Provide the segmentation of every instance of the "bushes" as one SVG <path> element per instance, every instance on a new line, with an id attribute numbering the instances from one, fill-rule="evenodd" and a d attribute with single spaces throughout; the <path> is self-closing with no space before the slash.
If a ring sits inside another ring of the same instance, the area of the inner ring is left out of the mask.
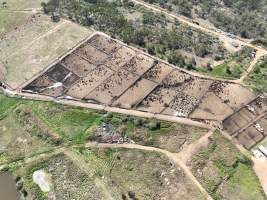
<path id="1" fill-rule="evenodd" d="M 178 55 L 172 53 L 178 50 L 183 50 L 198 55 L 196 56 L 204 57 L 207 55 L 223 59 L 226 52 L 225 48 L 221 48 L 221 44 L 218 39 L 185 25 L 166 17 L 165 15 L 158 14 L 139 6 L 133 5 L 129 1 L 125 1 L 122 3 L 118 0 L 108 2 L 101 0 L 83 0 L 79 1 L 71 0 L 66 1 L 62 1 L 60 7 L 54 6 L 55 4 L 49 2 L 48 5 L 53 5 L 51 10 L 56 10 L 63 15 L 68 17 L 72 20 L 86 26 L 92 26 L 96 29 L 102 31 L 119 39 L 128 44 L 134 45 L 146 49 L 151 54 L 167 60 L 181 67 L 184 67 L 184 59 Z M 141 18 L 128 20 L 127 13 L 139 13 Z M 193 69 L 191 63 L 188 69 Z"/>
<path id="2" fill-rule="evenodd" d="M 267 74 L 267 57 L 265 58 L 257 64 L 254 70 L 245 81 L 246 83 L 247 84 L 258 93 L 267 92 L 267 78 L 266 80 Z"/>

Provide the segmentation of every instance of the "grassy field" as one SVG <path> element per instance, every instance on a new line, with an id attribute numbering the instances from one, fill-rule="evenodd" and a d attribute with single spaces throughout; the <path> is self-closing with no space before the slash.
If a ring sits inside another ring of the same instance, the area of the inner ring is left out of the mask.
<path id="1" fill-rule="evenodd" d="M 32 111 L 36 117 L 43 121 L 47 126 L 53 129 L 53 131 L 63 138 L 76 143 L 84 143 L 88 136 L 90 128 L 94 126 L 98 126 L 100 123 L 100 121 L 103 116 L 97 112 L 92 110 L 82 109 L 64 106 L 58 105 L 53 104 L 55 103 L 41 103 L 32 103 L 31 105 Z"/>
<path id="2" fill-rule="evenodd" d="M 7 33 L 13 30 L 17 27 L 25 23 L 26 23 L 27 19 L 32 15 L 28 13 L 15 13 L 7 11 L 1 10 L 0 8 L 0 38 L 1 38 Z"/>
<path id="3" fill-rule="evenodd" d="M 204 200 L 204 198 L 198 189 L 191 182 L 182 170 L 178 170 L 166 157 L 160 154 L 152 152 L 146 152 L 137 150 L 115 149 L 80 149 L 76 152 L 70 152 L 35 161 L 15 170 L 15 174 L 23 179 L 22 188 L 28 192 L 28 197 L 40 200 L 45 199 L 49 196 L 53 195 L 57 198 L 64 200 L 75 199 L 90 199 L 94 200 L 117 199 L 168 199 L 172 200 L 176 199 L 191 200 Z M 40 169 L 45 170 L 51 177 L 53 185 L 53 190 L 49 193 L 43 193 L 32 179 L 33 172 Z"/>
<path id="4" fill-rule="evenodd" d="M 41 8 L 41 3 L 43 2 L 47 2 L 47 0 L 7 0 L 9 1 L 4 0 L 0 0 L 0 9 L 5 10 L 26 10 L 34 8 L 34 9 L 39 8 Z M 3 2 L 7 2 L 6 3 L 3 7 Z"/>
<path id="5" fill-rule="evenodd" d="M 4 0 L 0 0 L 0 38 L 4 36 L 4 34 L 5 34 L 26 23 L 32 15 L 32 13 L 30 12 L 14 12 L 12 11 L 19 10 L 25 10 L 36 9 L 41 8 L 41 2 L 47 2 L 47 0 L 7 0 L 9 1 Z M 2 3 L 6 3 L 5 5 Z"/>
<path id="6" fill-rule="evenodd" d="M 75 46 L 78 43 L 90 35 L 92 31 L 86 28 L 81 27 L 76 24 L 62 20 L 58 23 L 53 23 L 49 16 L 41 15 L 33 15 L 27 19 L 29 20 L 24 20 L 17 22 L 21 25 L 16 30 L 8 33 L 3 39 L 0 44 L 0 60 L 6 72 L 3 81 L 13 88 L 17 88 L 17 87 L 37 74 L 59 57 Z M 15 13 L 14 14 L 19 16 L 22 13 Z M 9 23 L 8 18 L 5 23 Z M 11 20 L 15 19 L 13 15 Z"/>
<path id="7" fill-rule="evenodd" d="M 0 165 L 38 155 L 44 152 L 65 146 L 67 155 L 56 157 L 39 162 L 33 160 L 33 164 L 24 164 L 22 171 L 18 169 L 20 165 L 13 163 L 9 165 L 10 170 L 23 177 L 24 185 L 33 196 L 45 200 L 48 194 L 44 194 L 32 181 L 31 177 L 34 170 L 43 168 L 52 175 L 55 184 L 53 190 L 56 195 L 68 195 L 74 198 L 89 197 L 93 193 L 81 191 L 88 191 L 84 186 L 91 188 L 97 199 L 106 199 L 111 196 L 115 199 L 125 198 L 133 195 L 139 199 L 151 199 L 154 195 L 169 199 L 177 199 L 177 195 L 183 199 L 202 199 L 199 191 L 195 188 L 182 171 L 177 169 L 169 160 L 160 154 L 144 152 L 135 150 L 115 149 L 87 149 L 75 147 L 73 152 L 72 146 L 82 145 L 89 139 L 95 141 L 101 140 L 110 135 L 134 140 L 136 143 L 166 149 L 173 152 L 178 152 L 189 144 L 205 134 L 207 130 L 176 124 L 121 115 L 66 106 L 48 102 L 17 100 L 0 96 L 0 108 L 2 116 L 0 123 Z M 265 198 L 258 180 L 252 169 L 250 162 L 240 154 L 238 150 L 217 132 L 212 138 L 208 147 L 204 148 L 193 157 L 190 164 L 194 174 L 200 182 L 210 193 L 216 199 L 227 199 L 230 193 L 237 200 L 255 199 L 260 200 Z M 110 125 L 112 132 L 101 133 L 97 132 L 103 129 L 103 124 Z M 70 174 L 69 176 L 61 176 L 65 173 Z M 73 192 L 78 186 L 80 190 Z M 58 168 L 53 166 L 63 166 Z"/>
<path id="8" fill-rule="evenodd" d="M 53 143 L 49 143 L 49 140 L 40 140 L 39 135 L 45 135 L 44 130 L 41 128 L 37 129 L 35 125 L 35 129 L 30 128 L 30 123 L 25 124 L 21 123 L 18 119 L 18 114 L 17 110 L 23 103 L 23 101 L 17 100 L 13 98 L 8 98 L 0 95 L 0 165 L 6 163 L 25 158 L 25 157 L 40 153 L 40 152 L 45 151 L 53 147 Z"/>
<path id="9" fill-rule="evenodd" d="M 0 120 L 3 116 L 4 117 L 5 114 L 9 114 L 7 112 L 18 103 L 18 100 L 9 98 L 7 98 L 4 96 L 0 94 Z"/>
<path id="10" fill-rule="evenodd" d="M 253 51 L 253 49 L 248 47 L 244 47 L 244 48 L 232 55 L 227 59 L 226 59 L 224 63 L 216 66 L 210 69 L 199 68 L 199 71 L 216 77 L 230 79 L 235 79 L 240 78 L 240 77 L 244 71 L 248 68 L 252 60 L 251 56 Z"/>
<path id="11" fill-rule="evenodd" d="M 195 176 L 206 189 L 216 200 L 227 199 L 231 196 L 232 199 L 239 200 L 262 200 L 267 199 L 262 189 L 259 181 L 257 177 L 252 168 L 251 161 L 246 158 L 228 141 L 218 132 L 213 135 L 207 148 L 204 148 L 194 155 L 189 163 L 192 169 Z"/>
<path id="12" fill-rule="evenodd" d="M 247 79 L 245 79 L 245 83 L 255 91 L 258 93 L 267 92 L 267 58 L 265 58 L 257 64 L 253 72 L 249 75 Z"/>
<path id="13" fill-rule="evenodd" d="M 119 138 L 127 138 L 132 140 L 139 144 L 163 148 L 173 152 L 178 152 L 191 143 L 195 141 L 205 134 L 208 130 L 196 127 L 155 120 L 150 120 L 142 118 L 134 117 L 113 113 L 109 113 L 61 105 L 50 102 L 28 101 L 21 101 L 18 105 L 17 100 L 0 96 L 3 103 L 2 113 L 4 113 L 11 108 L 13 108 L 13 112 L 12 112 L 20 124 L 27 127 L 29 131 L 34 132 L 43 129 L 42 134 L 49 135 L 58 139 L 61 141 L 69 142 L 73 144 L 82 144 L 89 140 L 94 141 L 106 142 L 114 137 Z M 111 126 L 110 132 L 103 132 L 103 124 Z M 39 126 L 35 127 L 37 122 Z"/>
<path id="14" fill-rule="evenodd" d="M 29 157 L 51 149 L 54 146 L 47 142 L 49 141 L 41 140 L 35 133 L 25 129 L 21 124 L 16 121 L 16 118 L 11 115 L 1 120 L 0 121 L 0 165 L 4 164 Z"/>

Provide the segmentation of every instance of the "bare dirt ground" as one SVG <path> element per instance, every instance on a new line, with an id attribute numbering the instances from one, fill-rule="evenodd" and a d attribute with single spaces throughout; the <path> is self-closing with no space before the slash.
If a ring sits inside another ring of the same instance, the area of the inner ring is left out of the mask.
<path id="1" fill-rule="evenodd" d="M 181 161 L 185 164 L 186 164 L 189 159 L 202 148 L 207 146 L 209 142 L 208 138 L 214 133 L 214 130 L 210 129 L 208 133 L 201 137 L 200 139 L 193 143 L 189 145 L 184 149 L 180 152 L 179 153 L 178 155 Z"/>
<path id="2" fill-rule="evenodd" d="M 120 42 L 100 33 L 94 33 L 91 37 L 71 52 L 59 62 L 55 64 L 52 68 L 60 68 L 57 70 L 49 70 L 44 73 L 56 82 L 52 83 L 62 82 L 63 87 L 54 87 L 54 85 L 49 86 L 46 90 L 36 88 L 31 92 L 38 93 L 58 97 L 65 98 L 65 95 L 74 98 L 93 102 L 106 105 L 114 105 L 120 107 L 120 103 L 125 108 L 129 108 L 134 107 L 141 111 L 162 114 L 172 116 L 188 117 L 199 107 L 199 103 L 206 103 L 208 107 L 213 104 L 209 98 L 205 98 L 205 94 L 212 90 L 219 98 L 218 107 L 224 107 L 228 105 L 234 110 L 249 101 L 253 94 L 246 88 L 240 85 L 227 81 L 223 81 L 212 78 L 207 78 L 184 71 L 164 62 L 141 51 Z M 133 86 L 138 85 L 138 81 L 146 79 L 147 86 L 140 85 L 133 88 L 137 98 L 128 105 L 124 104 L 127 99 L 132 98 Z M 64 83 L 58 74 L 60 70 L 69 72 L 64 74 Z M 216 120 L 221 120 L 221 117 L 217 117 L 217 113 L 210 114 Z M 221 109 L 218 114 L 231 114 L 231 110 L 226 113 Z M 206 118 L 197 115 L 193 118 L 205 120 Z M 27 92 L 31 91 L 27 88 L 32 88 L 31 84 L 24 88 Z M 117 100 L 121 98 L 124 99 L 122 103 Z"/>
<path id="3" fill-rule="evenodd" d="M 253 160 L 254 165 L 253 167 L 260 181 L 266 195 L 267 195 L 267 159 L 264 159 L 252 157 L 252 162 Z"/>

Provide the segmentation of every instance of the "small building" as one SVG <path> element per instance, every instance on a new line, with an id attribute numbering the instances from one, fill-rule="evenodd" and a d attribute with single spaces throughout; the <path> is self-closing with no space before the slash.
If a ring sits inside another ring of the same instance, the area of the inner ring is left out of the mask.
<path id="1" fill-rule="evenodd" d="M 261 144 L 258 148 L 260 151 L 261 152 L 267 157 L 267 149 L 262 145 Z"/>

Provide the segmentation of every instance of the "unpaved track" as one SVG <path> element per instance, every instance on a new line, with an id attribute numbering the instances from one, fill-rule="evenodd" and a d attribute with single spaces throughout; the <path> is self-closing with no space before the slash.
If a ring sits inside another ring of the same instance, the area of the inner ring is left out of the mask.
<path id="1" fill-rule="evenodd" d="M 108 112 L 112 112 L 139 117 L 147 118 L 151 119 L 152 118 L 160 120 L 189 125 L 208 129 L 215 129 L 209 125 L 199 122 L 186 118 L 182 118 L 180 117 L 157 114 L 152 113 L 133 110 L 107 106 L 103 105 L 90 103 L 86 102 L 81 102 L 73 100 L 65 99 L 56 99 L 52 97 L 37 94 L 33 94 L 14 91 L 6 90 L 2 90 L 4 94 L 5 95 L 11 97 L 19 97 L 25 99 L 34 100 L 49 101 L 53 101 L 53 102 L 62 104 L 72 106 L 87 108 L 97 110 L 102 110 Z M 1 87 L 0 90 L 1 92 Z"/>
<path id="2" fill-rule="evenodd" d="M 241 46 L 242 45 L 250 47 L 256 49 L 257 51 L 256 55 L 254 59 L 249 67 L 244 73 L 241 77 L 241 78 L 234 81 L 237 83 L 242 83 L 243 81 L 249 74 L 254 68 L 256 64 L 263 55 L 267 55 L 267 50 L 265 49 L 249 43 L 245 41 L 241 38 L 235 35 L 235 39 L 231 38 L 225 34 L 227 34 L 227 33 L 221 30 L 218 32 L 215 31 L 206 27 L 193 23 L 192 20 L 184 16 L 180 16 L 171 12 L 168 11 L 158 6 L 147 3 L 141 0 L 130 0 L 136 4 L 141 5 L 154 11 L 162 13 L 168 16 L 176 19 L 183 23 L 200 30 L 209 34 L 214 35 L 220 38 L 224 41 L 233 41 L 233 40 Z"/>
<path id="3" fill-rule="evenodd" d="M 171 160 L 178 166 L 182 168 L 186 174 L 191 180 L 200 190 L 205 196 L 207 200 L 212 200 L 211 196 L 207 193 L 207 192 L 193 175 L 190 170 L 184 163 L 184 162 L 179 159 L 179 155 L 176 153 L 172 153 L 166 150 L 161 149 L 153 147 L 145 146 L 134 144 L 117 144 L 91 143 L 87 143 L 86 146 L 86 148 L 121 148 L 134 149 L 138 149 L 147 151 L 151 151 L 158 152 L 165 155 Z"/>
<path id="4" fill-rule="evenodd" d="M 267 159 L 265 158 L 261 159 L 263 158 L 258 158 L 252 157 L 252 160 L 254 164 L 253 168 L 255 171 L 260 181 L 264 191 L 267 196 Z"/>
<path id="5" fill-rule="evenodd" d="M 264 56 L 267 55 L 267 52 L 262 50 L 258 50 L 256 53 L 255 57 L 248 68 L 249 69 L 246 69 L 239 79 L 234 82 L 238 83 L 242 83 L 245 79 L 254 69 L 259 60 Z"/>
<path id="6" fill-rule="evenodd" d="M 213 136 L 214 130 L 209 130 L 206 134 L 196 141 L 192 143 L 185 148 L 181 151 L 178 154 L 179 159 L 186 165 L 187 161 L 203 147 L 209 146 L 208 145 L 209 141 L 209 137 Z"/>

